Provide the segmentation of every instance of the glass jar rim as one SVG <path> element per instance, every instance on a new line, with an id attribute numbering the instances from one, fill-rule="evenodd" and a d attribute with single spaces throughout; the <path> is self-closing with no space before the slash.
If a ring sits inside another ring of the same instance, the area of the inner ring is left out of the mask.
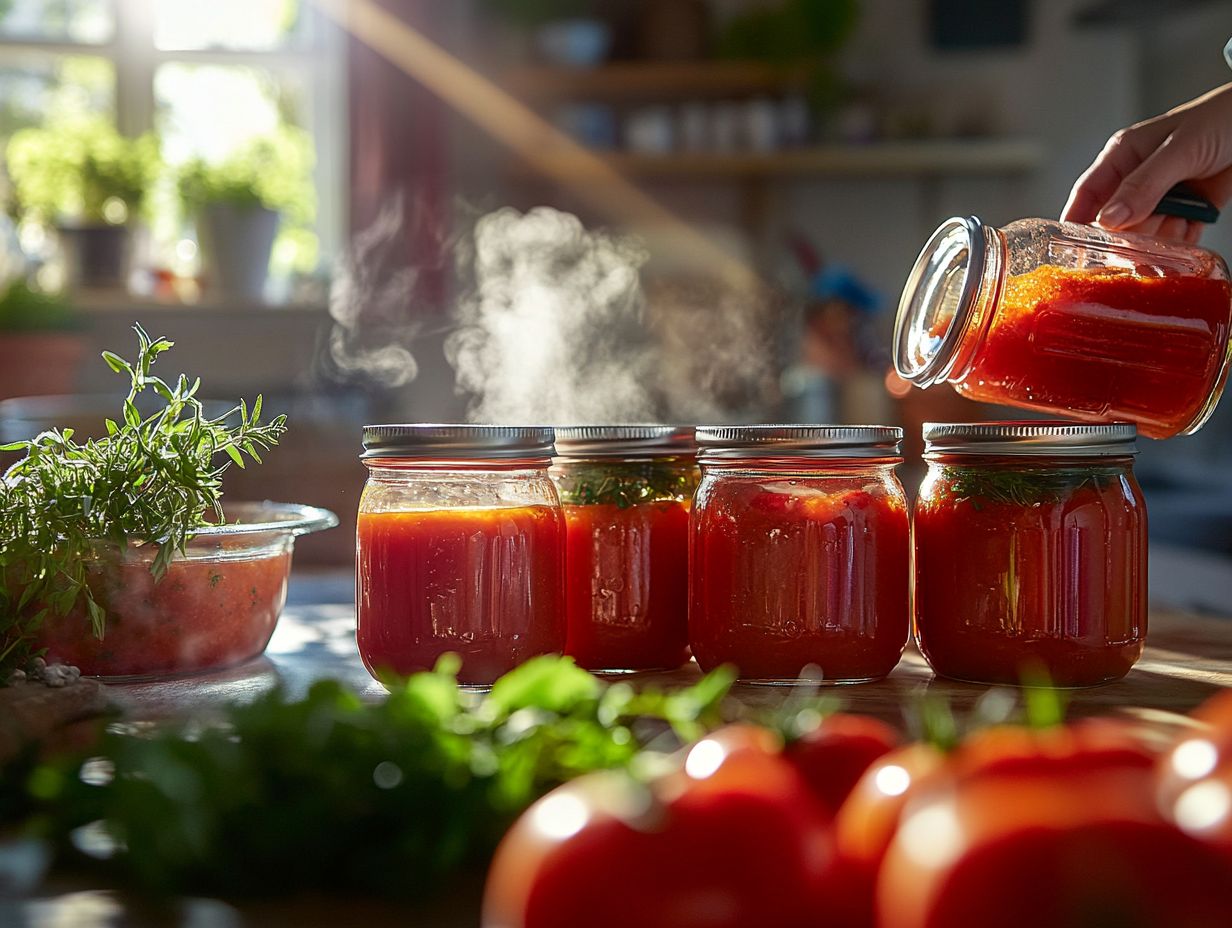
<path id="1" fill-rule="evenodd" d="M 690 425 L 650 424 L 622 424 L 618 425 L 591 425 L 557 426 L 555 443 L 557 460 L 576 459 L 692 457 L 696 452 L 695 427 Z"/>
<path id="2" fill-rule="evenodd" d="M 974 423 L 949 423 L 925 422 L 922 430 L 926 455 L 992 455 L 1016 457 L 1123 457 L 1137 454 L 1137 428 L 1131 423 L 1096 424 L 1071 420 L 1006 420 Z"/>
<path id="3" fill-rule="evenodd" d="M 554 451 L 554 429 L 549 426 L 515 426 L 488 424 L 431 423 L 365 425 L 363 431 L 363 452 L 360 460 L 414 458 L 418 459 L 487 460 L 497 461 L 550 459 Z"/>
<path id="4" fill-rule="evenodd" d="M 959 341 L 973 313 L 981 286 L 991 230 L 976 216 L 947 218 L 936 230 L 921 250 L 909 274 L 899 301 L 893 337 L 894 367 L 901 377 L 921 387 L 926 387 L 944 380 L 951 370 Z"/>
<path id="5" fill-rule="evenodd" d="M 770 458 L 784 460 L 797 459 L 827 459 L 832 460 L 899 457 L 903 433 L 902 428 L 877 425 L 822 425 L 762 424 L 731 426 L 701 426 L 696 430 L 699 463 Z"/>

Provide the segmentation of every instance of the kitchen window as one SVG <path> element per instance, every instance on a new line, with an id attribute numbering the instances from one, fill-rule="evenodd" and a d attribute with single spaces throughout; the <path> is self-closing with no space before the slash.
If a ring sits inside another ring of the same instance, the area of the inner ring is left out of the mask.
<path id="1" fill-rule="evenodd" d="M 302 229 L 281 236 L 272 261 L 275 275 L 326 267 L 340 249 L 345 225 L 345 65 L 340 31 L 304 0 L 0 0 L 0 145 L 20 128 L 93 112 L 113 118 L 121 131 L 132 136 L 153 128 L 160 134 L 164 159 L 171 168 L 194 156 L 217 161 L 252 139 L 288 126 L 306 131 L 314 149 L 315 218 Z M 191 260 L 194 249 L 170 179 L 151 192 L 151 265 L 172 266 Z"/>

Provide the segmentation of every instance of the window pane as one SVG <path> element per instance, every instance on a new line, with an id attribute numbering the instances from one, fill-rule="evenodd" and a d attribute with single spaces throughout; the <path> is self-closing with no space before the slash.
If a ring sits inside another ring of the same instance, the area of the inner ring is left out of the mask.
<path id="1" fill-rule="evenodd" d="M 0 50 L 0 144 L 20 128 L 38 125 L 61 118 L 90 113 L 115 114 L 115 75 L 113 63 L 105 59 L 89 56 L 55 56 L 43 54 L 20 55 Z"/>
<path id="2" fill-rule="evenodd" d="M 164 50 L 226 49 L 231 50 L 267 50 L 285 47 L 298 41 L 303 33 L 301 0 L 155 0 L 155 43 L 157 48 Z"/>
<path id="3" fill-rule="evenodd" d="M 166 63 L 157 69 L 155 79 L 157 127 L 162 137 L 164 156 L 169 163 L 179 163 L 191 157 L 201 157 L 208 161 L 221 160 L 251 139 L 269 134 L 283 124 L 304 125 L 302 85 L 293 76 L 265 69 L 241 66 L 199 65 L 178 63 Z"/>
<path id="4" fill-rule="evenodd" d="M 109 42 L 114 33 L 115 21 L 112 0 L 0 0 L 0 34 L 7 38 L 65 42 L 102 43 Z"/>
<path id="5" fill-rule="evenodd" d="M 243 150 L 249 141 L 274 135 L 285 128 L 302 129 L 310 123 L 303 75 L 293 72 L 243 66 L 205 65 L 171 62 L 159 66 L 155 74 L 156 129 L 160 132 L 164 160 L 173 168 L 197 157 L 214 166 Z M 285 211 L 272 265 L 275 274 L 314 268 L 317 260 L 317 238 L 315 232 L 315 203 L 307 159 L 289 180 L 305 188 L 291 209 Z M 154 236 L 165 243 L 176 241 L 183 233 L 181 209 L 173 199 L 154 204 Z"/>

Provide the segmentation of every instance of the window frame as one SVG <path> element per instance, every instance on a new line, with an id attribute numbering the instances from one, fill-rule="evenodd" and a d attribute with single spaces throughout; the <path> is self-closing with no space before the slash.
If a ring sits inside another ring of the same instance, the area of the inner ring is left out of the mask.
<path id="1" fill-rule="evenodd" d="M 109 42 L 77 42 L 0 34 L 0 63 L 19 66 L 23 59 L 32 61 L 67 55 L 88 55 L 110 60 L 115 72 L 115 118 L 119 132 L 133 137 L 155 127 L 155 72 L 164 63 L 258 67 L 299 76 L 311 104 L 304 115 L 316 154 L 312 180 L 317 194 L 316 227 L 322 260 L 326 265 L 343 252 L 349 205 L 347 146 L 346 38 L 343 30 L 306 0 L 301 0 L 301 15 L 306 17 L 303 40 L 274 50 L 233 50 L 222 48 L 177 50 L 156 48 L 154 0 L 111 0 L 115 28 Z"/>

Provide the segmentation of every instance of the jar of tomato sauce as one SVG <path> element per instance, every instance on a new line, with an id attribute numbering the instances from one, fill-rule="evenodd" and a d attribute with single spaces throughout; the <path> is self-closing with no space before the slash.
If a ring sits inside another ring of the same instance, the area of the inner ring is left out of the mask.
<path id="1" fill-rule="evenodd" d="M 1148 437 L 1163 438 L 1195 432 L 1211 415 L 1223 390 L 1228 370 L 1232 293 L 1227 266 L 1219 256 L 1192 245 L 1168 243 L 1139 235 L 1040 219 L 1024 219 L 996 229 L 973 217 L 949 219 L 936 231 L 916 261 L 900 300 L 895 336 L 895 366 L 901 376 L 921 387 L 947 381 L 968 398 L 1100 422 L 1131 421 Z"/>
<path id="2" fill-rule="evenodd" d="M 689 509 L 698 480 L 693 427 L 627 425 L 556 428 L 557 455 L 552 471 L 562 502 L 566 523 L 566 651 L 584 668 L 599 671 L 632 671 L 675 668 L 687 661 L 688 549 Z"/>
<path id="3" fill-rule="evenodd" d="M 936 674 L 977 683 L 1017 684 L 1042 673 L 1056 686 L 1087 686 L 1122 678 L 1141 655 L 1147 628 L 1147 545 L 1145 504 L 1132 470 L 1136 431 L 1131 424 L 1099 425 L 1071 422 L 1001 422 L 976 424 L 925 424 L 924 433 L 928 470 L 915 505 L 915 622 L 919 647 Z"/>
<path id="4" fill-rule="evenodd" d="M 363 460 L 370 473 L 360 501 L 357 532 L 357 641 L 362 659 L 372 675 L 406 674 L 431 668 L 447 651 L 461 656 L 460 683 L 487 684 L 533 655 L 564 650 L 564 523 L 558 497 L 548 473 L 553 447 L 552 428 L 479 425 L 378 425 L 365 427 Z"/>
<path id="5" fill-rule="evenodd" d="M 904 493 L 896 475 L 902 429 L 877 426 L 740 426 L 697 429 L 702 480 L 694 500 L 691 553 L 689 643 L 698 662 L 705 671 L 727 662 L 736 665 L 743 680 L 773 683 L 794 682 L 812 665 L 825 683 L 854 683 L 882 678 L 897 664 L 909 634 L 909 523 Z"/>

